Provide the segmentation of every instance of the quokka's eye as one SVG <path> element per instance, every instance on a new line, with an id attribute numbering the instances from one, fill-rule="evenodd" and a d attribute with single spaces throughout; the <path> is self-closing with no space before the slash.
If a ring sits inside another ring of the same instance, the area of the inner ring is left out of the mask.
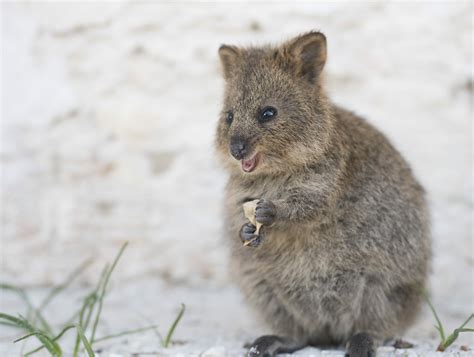
<path id="1" fill-rule="evenodd" d="M 277 109 L 273 107 L 269 106 L 267 106 L 261 110 L 258 120 L 262 123 L 266 122 L 274 118 L 277 114 Z"/>
<path id="2" fill-rule="evenodd" d="M 234 117 L 232 112 L 227 112 L 225 117 L 226 121 L 226 122 L 229 126 L 232 122 L 233 120 L 233 116 Z"/>

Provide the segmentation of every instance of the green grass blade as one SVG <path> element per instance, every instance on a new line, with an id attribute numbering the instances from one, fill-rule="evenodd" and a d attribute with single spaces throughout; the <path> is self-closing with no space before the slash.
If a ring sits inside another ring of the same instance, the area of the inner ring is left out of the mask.
<path id="1" fill-rule="evenodd" d="M 425 293 L 425 298 L 434 316 L 437 323 L 437 329 L 439 332 L 442 343 L 443 344 L 445 340 L 445 332 L 442 324 L 437 313 L 428 296 Z"/>
<path id="2" fill-rule="evenodd" d="M 65 333 L 71 329 L 75 328 L 75 325 L 70 325 L 63 328 L 63 329 L 57 336 L 53 338 L 53 341 L 58 341 Z M 45 346 L 43 345 L 37 348 L 26 353 L 25 354 L 24 356 L 27 357 L 31 355 L 32 354 L 36 353 L 45 348 Z"/>
<path id="3" fill-rule="evenodd" d="M 42 343 L 43 343 L 48 350 L 54 357 L 58 356 L 62 356 L 62 351 L 60 345 L 54 341 L 52 339 L 48 334 L 38 329 L 34 326 L 30 324 L 28 320 L 23 317 L 24 316 L 19 315 L 19 319 L 24 323 L 25 329 L 29 332 L 35 332 L 36 336 L 40 341 Z"/>
<path id="4" fill-rule="evenodd" d="M 81 331 L 84 331 L 84 317 L 87 312 L 86 322 L 90 319 L 91 313 L 94 307 L 97 300 L 97 291 L 95 290 L 85 297 L 83 303 L 81 310 L 79 314 L 78 322 L 77 326 L 81 327 Z M 80 334 L 79 329 L 77 329 L 76 340 L 74 345 L 73 354 L 74 357 L 78 356 L 80 346 L 81 338 Z"/>
<path id="5" fill-rule="evenodd" d="M 97 285 L 95 289 L 84 298 L 82 307 L 77 314 L 78 318 L 78 325 L 81 326 L 82 331 L 86 330 L 89 324 L 98 299 L 99 292 L 103 283 L 106 274 L 108 270 L 108 265 L 106 265 L 101 272 L 101 276 Z M 77 334 L 73 352 L 74 357 L 78 355 L 80 344 L 81 338 L 78 332 Z M 85 319 L 83 318 L 87 310 L 87 315 Z"/>
<path id="6" fill-rule="evenodd" d="M 168 347 L 170 343 L 175 330 L 183 315 L 184 315 L 185 309 L 185 305 L 183 304 L 181 304 L 181 309 L 173 323 L 170 328 L 162 345 L 166 348 Z"/>
<path id="7" fill-rule="evenodd" d="M 95 357 L 95 353 L 94 353 L 91 345 L 84 333 L 84 332 L 81 326 L 78 325 L 77 328 L 78 333 L 80 336 L 82 342 L 86 351 L 87 352 L 89 357 Z"/>
<path id="8" fill-rule="evenodd" d="M 115 334 L 104 336 L 95 340 L 95 343 L 115 338 L 121 337 L 127 335 L 134 334 L 147 331 L 158 328 L 156 327 L 158 326 L 154 325 L 152 326 L 144 327 L 131 330 L 126 330 Z"/>
<path id="9" fill-rule="evenodd" d="M 30 333 L 14 340 L 13 343 L 16 343 L 26 339 L 33 336 L 35 336 L 38 334 L 35 332 L 31 333 Z"/>
<path id="10" fill-rule="evenodd" d="M 103 284 L 106 274 L 108 270 L 108 265 L 106 265 L 101 272 L 101 276 L 97 285 L 95 289 L 84 298 L 82 307 L 76 315 L 78 316 L 78 324 L 81 328 L 82 332 L 86 330 L 89 324 L 98 299 L 99 293 Z M 77 332 L 76 339 L 74 346 L 73 355 L 74 357 L 78 356 L 80 346 L 81 338 L 79 332 Z M 87 310 L 87 315 L 84 319 L 84 317 Z"/>
<path id="11" fill-rule="evenodd" d="M 48 332 L 48 333 L 52 333 L 52 329 L 51 327 L 38 309 L 35 308 L 25 290 L 19 287 L 10 284 L 0 283 L 0 289 L 10 291 L 15 293 L 23 300 L 26 305 L 28 310 L 27 312 L 28 320 L 31 320 L 30 324 L 35 326 L 35 320 L 37 319 L 40 321 L 42 329 Z"/>
<path id="12" fill-rule="evenodd" d="M 1 325 L 17 328 L 21 329 L 22 328 L 17 325 L 17 324 L 10 322 L 4 321 L 0 321 L 0 325 Z"/>
<path id="13" fill-rule="evenodd" d="M 474 332 L 474 329 L 470 328 L 465 328 L 461 329 L 457 329 L 458 332 Z"/>
<path id="14" fill-rule="evenodd" d="M 94 296 L 94 300 L 92 303 L 85 322 L 84 321 L 84 325 L 81 325 L 84 331 L 86 331 L 87 327 L 88 327 L 92 317 L 92 314 L 95 308 L 99 298 L 101 289 L 105 281 L 105 278 L 107 274 L 109 268 L 108 264 L 106 264 L 101 273 L 100 278 L 94 291 L 93 292 Z"/>
<path id="15" fill-rule="evenodd" d="M 463 329 L 470 321 L 470 320 L 474 318 L 474 314 L 471 314 L 458 329 Z"/>
<path id="16" fill-rule="evenodd" d="M 86 330 L 91 320 L 92 315 L 96 304 L 97 302 L 97 296 L 95 293 L 91 298 L 90 302 L 89 303 L 88 309 L 86 317 L 84 321 L 81 321 L 81 327 L 84 329 L 82 330 Z"/>
<path id="17" fill-rule="evenodd" d="M 0 318 L 16 325 L 20 328 L 26 328 L 24 327 L 25 325 L 23 319 L 18 318 L 14 316 L 3 313 L 0 313 Z"/>
<path id="18" fill-rule="evenodd" d="M 457 338 L 459 334 L 456 330 L 451 334 L 450 334 L 442 344 L 442 347 L 443 351 L 447 349 Z"/>
<path id="19" fill-rule="evenodd" d="M 75 311 L 69 319 L 64 323 L 63 322 L 63 326 L 67 326 L 73 323 L 77 319 L 78 319 L 83 308 L 82 304 L 81 307 Z M 107 265 L 106 265 L 103 270 L 101 274 L 101 277 L 97 286 L 95 290 L 94 290 L 86 296 L 86 298 L 91 295 L 95 293 L 97 297 L 101 284 L 101 283 L 107 269 L 108 269 Z M 86 327 L 83 327 L 83 330 L 86 330 L 87 325 Z M 94 305 L 95 307 L 95 303 L 94 301 Z"/>
<path id="20" fill-rule="evenodd" d="M 26 331 L 30 335 L 27 337 L 35 336 L 45 347 L 53 356 L 61 356 L 62 352 L 60 346 L 56 342 L 51 340 L 49 336 L 32 325 L 22 316 L 17 317 L 3 313 L 0 313 L 0 319 L 2 319 L 15 324 L 19 327 Z"/>
<path id="21" fill-rule="evenodd" d="M 34 332 L 32 332 L 17 339 L 12 342 L 15 343 L 16 343 L 34 336 L 40 338 L 45 338 L 53 347 L 53 340 L 51 340 L 49 336 L 48 336 L 42 332 L 38 331 Z"/>
<path id="22" fill-rule="evenodd" d="M 77 268 L 72 271 L 62 283 L 52 289 L 50 293 L 46 296 L 39 306 L 37 310 L 41 312 L 54 298 L 64 290 L 78 277 L 89 267 L 93 260 L 92 258 L 88 258 L 88 259 L 81 263 Z"/>
<path id="23" fill-rule="evenodd" d="M 100 320 L 100 316 L 102 311 L 103 303 L 107 288 L 110 278 L 117 264 L 128 244 L 126 241 L 122 246 L 112 264 L 110 268 L 105 275 L 104 282 L 101 289 L 100 294 L 98 298 L 98 307 L 96 315 L 93 324 L 90 341 L 93 344 L 95 340 L 96 331 Z"/>
<path id="24" fill-rule="evenodd" d="M 61 356 L 62 352 L 58 344 L 51 340 L 48 336 L 43 333 L 39 332 L 33 332 L 16 340 L 13 342 L 18 342 L 27 338 L 34 336 L 39 339 L 42 344 L 43 342 L 44 347 L 54 356 Z"/>
<path id="25" fill-rule="evenodd" d="M 29 308 L 33 308 L 33 306 L 25 291 L 21 288 L 13 285 L 4 283 L 0 283 L 0 289 L 4 290 L 11 291 L 19 295 Z"/>

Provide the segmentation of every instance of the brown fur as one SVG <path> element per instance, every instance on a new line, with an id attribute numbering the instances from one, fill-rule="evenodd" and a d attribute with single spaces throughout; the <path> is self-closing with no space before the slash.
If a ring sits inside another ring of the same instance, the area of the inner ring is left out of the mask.
<path id="1" fill-rule="evenodd" d="M 326 39 L 320 32 L 312 32 L 291 40 L 279 47 L 243 48 L 223 45 L 219 51 L 226 81 L 223 113 L 217 127 L 216 144 L 218 157 L 229 173 L 225 202 L 226 234 L 231 246 L 231 269 L 249 302 L 277 334 L 310 344 L 343 344 L 357 333 L 364 332 L 379 342 L 398 334 L 412 322 L 420 306 L 421 292 L 425 286 L 430 255 L 429 220 L 423 189 L 414 177 L 408 165 L 386 137 L 360 117 L 331 103 L 324 93 L 320 77 L 326 58 Z M 271 202 L 275 210 L 275 223 L 264 228 L 265 238 L 257 248 L 244 247 L 238 233 L 247 222 L 242 210 L 243 202 L 257 198 Z M 243 172 L 238 161 L 229 154 L 230 139 L 237 136 L 244 139 L 252 153 L 258 152 L 262 157 L 254 173 Z M 268 105 L 278 108 L 278 113 L 274 119 L 262 124 L 257 121 L 258 111 Z M 226 123 L 225 114 L 231 110 L 235 118 L 231 124 Z"/>

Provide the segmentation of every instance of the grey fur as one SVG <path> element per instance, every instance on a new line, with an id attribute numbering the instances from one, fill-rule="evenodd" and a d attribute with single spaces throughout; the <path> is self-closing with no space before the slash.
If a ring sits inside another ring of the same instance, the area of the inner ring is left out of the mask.
<path id="1" fill-rule="evenodd" d="M 311 32 L 291 40 L 278 47 L 251 48 L 221 47 L 220 52 L 226 83 L 223 114 L 217 126 L 216 146 L 218 157 L 229 173 L 225 206 L 225 230 L 231 249 L 231 270 L 251 306 L 269 325 L 274 333 L 308 344 L 343 344 L 362 331 L 379 343 L 400 333 L 412 322 L 419 308 L 426 282 L 430 255 L 429 217 L 423 188 L 414 177 L 409 166 L 384 135 L 360 117 L 333 104 L 326 96 L 322 87 L 321 73 L 326 57 L 326 39 L 321 33 Z M 275 215 L 263 230 L 264 238 L 254 247 L 244 247 L 240 236 L 242 226 L 248 223 L 242 211 L 242 203 L 257 198 L 266 200 L 265 217 Z M 248 158 L 255 153 L 260 153 L 261 159 L 254 173 L 244 173 L 229 152 L 229 143 L 232 136 L 244 138 L 250 148 Z M 264 124 L 257 123 L 258 110 L 267 105 L 278 108 L 277 118 Z M 226 123 L 225 114 L 231 110 L 234 117 L 232 124 Z"/>

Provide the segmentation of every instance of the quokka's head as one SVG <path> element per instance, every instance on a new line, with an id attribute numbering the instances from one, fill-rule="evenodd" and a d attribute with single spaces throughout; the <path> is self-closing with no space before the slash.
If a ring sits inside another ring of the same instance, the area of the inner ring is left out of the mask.
<path id="1" fill-rule="evenodd" d="M 278 47 L 241 48 L 223 44 L 218 50 L 226 84 L 225 89 L 224 105 L 218 123 L 216 139 L 217 154 L 228 169 L 245 174 L 269 174 L 290 171 L 297 167 L 303 166 L 323 153 L 328 142 L 331 129 L 331 117 L 328 102 L 321 89 L 321 73 L 326 61 L 326 38 L 321 32 L 311 32 L 295 38 Z"/>

